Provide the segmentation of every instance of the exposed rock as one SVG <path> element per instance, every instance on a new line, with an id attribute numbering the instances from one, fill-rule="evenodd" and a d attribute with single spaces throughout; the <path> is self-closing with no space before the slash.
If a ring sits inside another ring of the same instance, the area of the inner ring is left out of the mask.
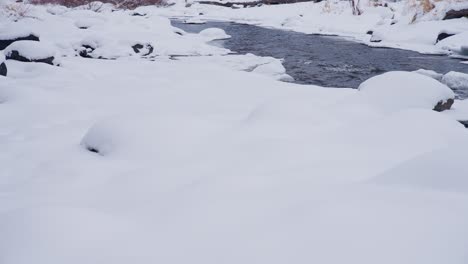
<path id="1" fill-rule="evenodd" d="M 44 63 L 48 64 L 53 65 L 54 57 L 49 57 L 37 59 L 33 59 L 27 58 L 23 56 L 16 50 L 12 50 L 6 57 L 7 60 L 15 60 L 25 62 L 35 62 Z"/>
<path id="2" fill-rule="evenodd" d="M 455 34 L 450 33 L 443 31 L 442 32 L 441 31 L 437 37 L 436 42 L 437 43 L 442 40 L 455 35 Z"/>
<path id="3" fill-rule="evenodd" d="M 375 32 L 372 30 L 370 30 L 366 32 L 367 35 L 371 35 Z"/>
<path id="4" fill-rule="evenodd" d="M 143 53 L 141 54 L 142 56 L 146 56 L 150 54 L 154 51 L 154 47 L 150 44 L 146 44 L 144 45 L 140 44 L 136 44 L 132 46 L 132 50 L 133 49 L 135 53 L 141 53 L 139 52 Z"/>
<path id="5" fill-rule="evenodd" d="M 446 111 L 444 110 L 449 110 L 453 104 L 454 103 L 454 99 L 450 98 L 445 101 L 439 101 L 436 105 L 433 110 L 439 112 Z"/>
<path id="6" fill-rule="evenodd" d="M 0 76 L 7 76 L 7 68 L 5 63 L 3 62 L 1 63 L 0 64 Z"/>
<path id="7" fill-rule="evenodd" d="M 132 16 L 146 16 L 146 14 L 142 14 L 137 12 L 135 12 L 130 15 Z"/>
<path id="8" fill-rule="evenodd" d="M 95 48 L 91 46 L 87 45 L 83 45 L 81 49 L 79 51 L 79 56 L 83 57 L 84 58 L 94 58 L 90 55 L 95 49 Z"/>
<path id="9" fill-rule="evenodd" d="M 458 120 L 458 122 L 460 122 L 463 126 L 464 124 L 465 128 L 468 128 L 468 120 Z"/>
<path id="10" fill-rule="evenodd" d="M 19 41 L 26 40 L 35 41 L 39 41 L 39 37 L 33 34 L 30 34 L 30 35 L 22 37 L 0 39 L 0 50 L 4 50 L 7 47 L 14 42 Z"/>
<path id="11" fill-rule="evenodd" d="M 468 9 L 462 9 L 460 10 L 450 10 L 447 12 L 446 13 L 444 18 L 442 19 L 444 20 L 460 18 L 464 17 L 468 17 Z"/>

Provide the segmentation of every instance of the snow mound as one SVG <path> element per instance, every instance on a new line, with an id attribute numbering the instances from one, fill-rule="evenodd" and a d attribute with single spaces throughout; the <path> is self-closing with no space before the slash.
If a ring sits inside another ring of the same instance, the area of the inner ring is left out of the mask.
<path id="1" fill-rule="evenodd" d="M 5 62 L 5 56 L 1 51 L 0 54 L 0 64 Z"/>
<path id="2" fill-rule="evenodd" d="M 19 55 L 26 58 L 30 60 L 37 60 L 49 58 L 55 56 L 55 51 L 53 47 L 42 42 L 33 41 L 27 40 L 23 40 L 21 41 L 17 41 L 13 43 L 6 48 L 4 52 L 7 57 L 11 56 L 14 51 L 17 51 Z"/>
<path id="3" fill-rule="evenodd" d="M 438 73 L 432 70 L 420 69 L 412 72 L 416 73 L 421 74 L 432 78 L 438 81 L 441 81 L 443 74 Z"/>
<path id="4" fill-rule="evenodd" d="M 372 182 L 381 184 L 400 185 L 410 186 L 416 188 L 425 188 L 443 191 L 450 191 L 468 193 L 468 166 L 466 166 L 466 156 L 464 152 L 468 146 L 467 144 L 457 145 L 454 144 L 445 148 L 433 151 L 424 155 L 419 156 L 404 163 L 386 172 L 372 180 Z"/>
<path id="5" fill-rule="evenodd" d="M 448 86 L 456 90 L 464 90 L 468 89 L 468 74 L 459 72 L 450 71 L 442 77 L 441 81 Z"/>
<path id="6" fill-rule="evenodd" d="M 271 76 L 278 80 L 287 81 L 292 81 L 293 79 L 292 77 L 287 74 L 286 75 L 286 70 L 284 66 L 282 64 L 280 60 L 271 60 L 273 61 L 263 64 L 262 64 L 256 67 L 252 72 L 264 75 Z"/>
<path id="7" fill-rule="evenodd" d="M 207 40 L 211 41 L 213 40 L 217 40 L 228 39 L 232 37 L 226 33 L 224 30 L 217 28 L 209 28 L 200 32 L 199 35 L 200 35 Z"/>
<path id="8" fill-rule="evenodd" d="M 444 50 L 453 51 L 459 53 L 461 53 L 462 45 L 466 45 L 467 42 L 468 44 L 468 32 L 465 32 L 452 36 L 444 39 L 440 41 L 436 44 L 436 46 Z"/>
<path id="9" fill-rule="evenodd" d="M 0 28 L 0 40 L 8 40 L 22 38 L 27 37 L 31 35 L 38 37 L 39 37 L 39 34 L 26 27 L 16 26 L 12 26 L 12 24 L 8 24 Z"/>
<path id="10" fill-rule="evenodd" d="M 416 73 L 395 71 L 386 73 L 371 78 L 363 82 L 358 88 L 363 98 L 372 104 L 380 107 L 384 110 L 390 111 L 395 110 L 400 110 L 408 108 L 419 108 L 432 109 L 436 106 L 438 102 L 444 102 L 455 97 L 454 92 L 445 85 L 429 77 Z"/>

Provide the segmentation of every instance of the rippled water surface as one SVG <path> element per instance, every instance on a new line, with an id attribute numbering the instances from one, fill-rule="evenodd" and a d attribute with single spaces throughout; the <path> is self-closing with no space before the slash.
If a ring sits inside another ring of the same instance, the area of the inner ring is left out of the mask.
<path id="1" fill-rule="evenodd" d="M 188 32 L 198 32 L 206 28 L 215 27 L 224 29 L 232 38 L 222 43 L 226 48 L 241 54 L 250 53 L 261 56 L 268 56 L 285 59 L 283 63 L 289 75 L 293 77 L 297 83 L 312 84 L 328 87 L 358 87 L 361 82 L 373 76 L 384 72 L 396 70 L 412 71 L 419 69 L 427 69 L 442 73 L 446 73 L 450 71 L 455 71 L 468 73 L 468 65 L 460 63 L 458 59 L 452 59 L 446 56 L 426 55 L 411 51 L 383 48 L 374 48 L 338 37 L 313 35 L 309 35 L 295 32 L 264 28 L 256 26 L 224 22 L 209 22 L 205 24 L 184 24 L 178 21 L 173 21 L 173 25 L 183 29 Z M 462 98 L 468 97 L 468 91 L 455 91 Z"/>

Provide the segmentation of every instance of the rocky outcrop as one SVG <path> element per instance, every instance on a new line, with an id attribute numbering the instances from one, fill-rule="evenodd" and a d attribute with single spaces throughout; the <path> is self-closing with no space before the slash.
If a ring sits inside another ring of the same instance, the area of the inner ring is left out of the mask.
<path id="1" fill-rule="evenodd" d="M 458 122 L 460 122 L 463 126 L 464 124 L 465 128 L 468 128 L 468 120 L 458 120 Z"/>
<path id="2" fill-rule="evenodd" d="M 444 20 L 460 18 L 464 17 L 468 17 L 468 9 L 462 9 L 460 10 L 450 10 L 447 12 L 446 13 L 444 18 L 442 19 Z"/>
<path id="3" fill-rule="evenodd" d="M 7 76 L 7 68 L 5 63 L 3 62 L 1 63 L 0 64 L 0 76 Z"/>
<path id="4" fill-rule="evenodd" d="M 433 109 L 434 111 L 441 112 L 447 110 L 449 110 L 453 104 L 454 103 L 454 99 L 450 98 L 445 101 L 439 101 Z"/>
<path id="5" fill-rule="evenodd" d="M 39 41 L 39 37 L 33 34 L 29 34 L 28 36 L 11 38 L 6 38 L 0 39 L 0 50 L 3 50 L 11 44 L 17 41 L 25 40 L 38 41 Z"/>
<path id="6" fill-rule="evenodd" d="M 33 59 L 25 57 L 18 51 L 16 50 L 12 50 L 6 57 L 7 60 L 15 60 L 25 62 L 33 62 L 44 63 L 48 64 L 53 65 L 54 58 L 53 56 L 49 57 L 41 58 L 37 58 Z"/>

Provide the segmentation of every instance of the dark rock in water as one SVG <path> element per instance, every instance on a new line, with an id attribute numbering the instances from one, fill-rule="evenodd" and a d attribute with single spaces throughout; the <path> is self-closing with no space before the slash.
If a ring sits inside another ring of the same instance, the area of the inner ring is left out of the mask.
<path id="1" fill-rule="evenodd" d="M 441 32 L 441 34 L 440 32 L 436 40 L 436 43 L 442 40 L 455 35 L 456 34 L 453 34 L 445 32 Z"/>
<path id="2" fill-rule="evenodd" d="M 135 12 L 130 15 L 132 16 L 146 16 L 146 14 L 142 14 L 137 12 Z"/>
<path id="3" fill-rule="evenodd" d="M 468 128 L 468 120 L 458 120 L 458 122 L 460 122 L 463 126 L 464 124 L 465 128 Z"/>
<path id="4" fill-rule="evenodd" d="M 0 64 L 0 75 L 3 76 L 7 76 L 7 68 L 5 63 L 4 62 Z"/>
<path id="5" fill-rule="evenodd" d="M 439 101 L 435 107 L 433 109 L 434 111 L 441 112 L 447 110 L 449 110 L 453 104 L 454 103 L 454 99 L 451 98 L 445 101 Z"/>
<path id="6" fill-rule="evenodd" d="M 16 50 L 12 50 L 6 57 L 6 59 L 15 60 L 25 62 L 35 62 L 44 63 L 48 64 L 53 65 L 54 57 L 50 57 L 38 59 L 29 59 L 25 57 L 24 57 Z"/>
<path id="7" fill-rule="evenodd" d="M 148 51 L 145 53 L 140 55 L 145 56 L 146 56 L 150 54 L 154 51 L 154 47 L 150 44 L 146 44 L 144 45 L 140 44 L 136 44 L 132 46 L 132 50 L 133 49 L 135 53 L 139 53 L 143 51 L 141 50 L 144 48 Z"/>
<path id="8" fill-rule="evenodd" d="M 88 29 L 88 27 L 79 27 L 79 29 Z"/>
<path id="9" fill-rule="evenodd" d="M 446 13 L 444 18 L 442 19 L 444 20 L 460 18 L 464 17 L 468 17 L 468 9 L 462 9 L 460 10 L 450 10 L 447 12 Z"/>
<path id="10" fill-rule="evenodd" d="M 461 46 L 460 51 L 460 55 L 467 56 L 468 56 L 468 46 Z"/>
<path id="11" fill-rule="evenodd" d="M 7 47 L 14 42 L 24 40 L 39 41 L 39 37 L 35 36 L 37 35 L 30 34 L 30 35 L 23 37 L 14 38 L 10 39 L 0 39 L 0 50 L 4 50 Z"/>
<path id="12" fill-rule="evenodd" d="M 374 33 L 373 30 L 370 30 L 365 33 L 368 35 L 372 35 Z"/>

